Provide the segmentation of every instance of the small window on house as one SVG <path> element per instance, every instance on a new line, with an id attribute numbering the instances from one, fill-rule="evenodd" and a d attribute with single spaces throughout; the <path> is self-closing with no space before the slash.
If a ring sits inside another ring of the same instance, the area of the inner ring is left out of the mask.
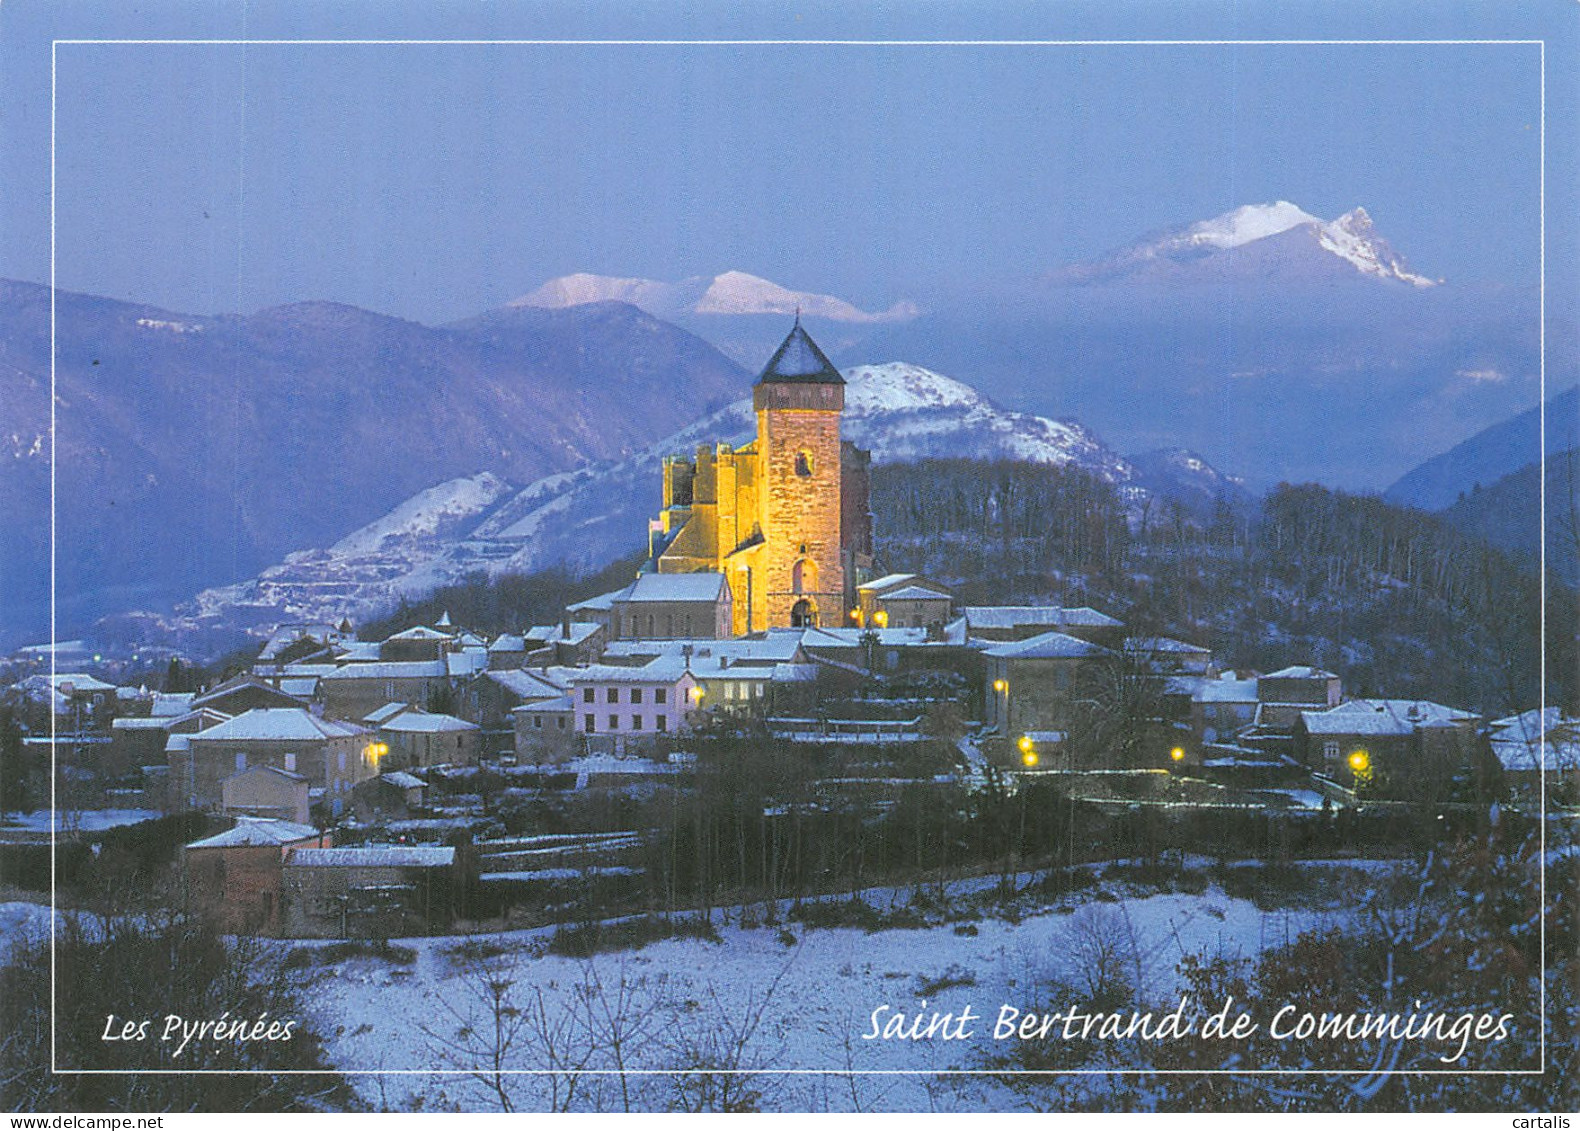
<path id="1" fill-rule="evenodd" d="M 631 718 L 631 729 L 634 730 L 643 730 L 643 716 L 639 715 L 633 715 Z"/>
<path id="2" fill-rule="evenodd" d="M 595 702 L 595 689 L 591 687 L 583 688 L 583 700 L 586 704 Z"/>
<path id="3" fill-rule="evenodd" d="M 1324 756 L 1327 761 L 1337 761 L 1340 756 L 1340 744 L 1336 741 L 1328 741 L 1324 743 Z"/>
<path id="4" fill-rule="evenodd" d="M 663 715 L 658 715 L 655 719 L 655 728 L 658 732 L 662 733 L 667 731 L 667 717 Z"/>
<path id="5" fill-rule="evenodd" d="M 591 714 L 585 715 L 584 727 L 585 733 L 595 733 L 595 717 Z"/>
<path id="6" fill-rule="evenodd" d="M 293 772 L 296 770 L 297 755 L 293 752 L 287 752 L 284 756 L 284 767 L 286 771 Z"/>
<path id="7" fill-rule="evenodd" d="M 244 771 L 247 767 L 247 755 L 245 751 L 238 751 L 235 756 L 235 768 L 237 772 Z"/>
<path id="8" fill-rule="evenodd" d="M 801 477 L 811 477 L 813 473 L 812 458 L 810 453 L 804 449 L 796 453 L 795 460 L 795 474 Z"/>
<path id="9" fill-rule="evenodd" d="M 608 717 L 608 728 L 612 731 L 617 731 L 619 728 L 619 716 L 611 713 Z"/>
<path id="10" fill-rule="evenodd" d="M 566 717 L 560 715 L 557 720 L 558 729 L 562 730 L 566 729 Z"/>
<path id="11" fill-rule="evenodd" d="M 641 688 L 632 688 L 630 695 L 630 702 L 633 704 L 641 704 L 643 692 Z"/>
<path id="12" fill-rule="evenodd" d="M 533 718 L 533 722 L 535 729 L 542 729 L 542 715 L 535 715 Z"/>
<path id="13" fill-rule="evenodd" d="M 617 687 L 611 687 L 607 689 L 606 698 L 606 702 L 611 703 L 615 703 L 619 702 L 619 692 Z"/>
<path id="14" fill-rule="evenodd" d="M 343 750 L 338 753 L 338 767 L 340 771 L 344 771 L 346 768 L 347 759 L 346 758 L 346 754 Z"/>
<path id="15" fill-rule="evenodd" d="M 661 705 L 667 703 L 667 689 L 661 687 L 654 690 L 654 702 Z"/>

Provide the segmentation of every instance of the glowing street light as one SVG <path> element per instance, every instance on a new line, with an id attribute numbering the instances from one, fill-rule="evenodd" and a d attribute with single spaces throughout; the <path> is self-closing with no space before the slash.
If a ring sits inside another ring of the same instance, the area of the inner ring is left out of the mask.
<path id="1" fill-rule="evenodd" d="M 1370 768 L 1370 761 L 1368 752 L 1363 749 L 1356 749 L 1349 757 L 1348 762 L 1351 769 L 1358 775 L 1366 773 Z"/>
<path id="2" fill-rule="evenodd" d="M 1034 767 L 1038 764 L 1039 758 L 1035 750 L 1027 750 L 1022 755 L 1022 761 L 1025 766 L 1029 768 Z"/>
<path id="3" fill-rule="evenodd" d="M 1177 746 L 1170 750 L 1170 758 L 1176 763 L 1184 761 L 1185 756 L 1185 752 L 1183 748 Z"/>
<path id="4" fill-rule="evenodd" d="M 994 680 L 992 686 L 994 691 L 1001 694 L 1006 693 L 1008 688 L 1007 680 L 1000 678 Z"/>
<path id="5" fill-rule="evenodd" d="M 880 628 L 886 627 L 888 622 L 888 613 L 884 610 L 878 610 L 873 617 L 873 622 Z"/>
<path id="6" fill-rule="evenodd" d="M 1017 744 L 1020 751 L 1022 764 L 1029 768 L 1038 765 L 1039 757 L 1034 742 L 1030 735 L 1022 735 Z"/>

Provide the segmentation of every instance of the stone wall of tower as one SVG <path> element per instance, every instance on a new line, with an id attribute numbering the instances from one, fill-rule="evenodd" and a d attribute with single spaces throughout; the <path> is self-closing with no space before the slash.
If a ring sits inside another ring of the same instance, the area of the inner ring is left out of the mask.
<path id="1" fill-rule="evenodd" d="M 820 383 L 764 383 L 757 386 L 760 522 L 766 543 L 761 558 L 761 581 L 754 577 L 754 589 L 761 593 L 762 623 L 770 628 L 792 624 L 792 610 L 803 597 L 813 602 L 819 624 L 838 626 L 844 622 L 844 574 L 841 550 L 841 468 L 840 413 L 843 406 L 843 386 Z M 797 593 L 794 584 L 795 566 L 803 557 L 815 565 L 816 581 Z"/>

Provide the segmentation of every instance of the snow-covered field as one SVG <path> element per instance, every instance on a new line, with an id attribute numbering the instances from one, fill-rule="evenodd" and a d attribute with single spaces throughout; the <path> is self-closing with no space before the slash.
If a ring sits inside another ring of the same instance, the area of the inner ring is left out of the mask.
<path id="1" fill-rule="evenodd" d="M 74 830 L 86 832 L 93 832 L 154 819 L 162 815 L 159 811 L 140 809 L 108 809 L 104 810 L 76 810 L 59 813 L 55 827 L 60 831 Z M 38 810 L 22 816 L 14 815 L 7 817 L 0 830 L 13 830 L 46 834 L 51 832 L 51 810 Z"/>
<path id="2" fill-rule="evenodd" d="M 551 929 L 469 937 L 495 980 L 503 979 L 507 1016 L 542 1020 L 523 1025 L 504 1062 L 527 1071 L 585 1055 L 587 1068 L 614 1068 L 613 1034 L 623 1032 L 619 1052 L 626 1070 L 659 1071 L 700 1064 L 734 1064 L 766 1073 L 751 1080 L 763 1107 L 818 1110 L 859 1105 L 902 1110 L 1007 1105 L 1013 1098 L 988 1076 L 937 1076 L 951 1069 L 981 1069 L 988 1057 L 1007 1049 L 990 1035 L 1002 1006 L 1044 1011 L 1055 1002 L 1049 983 L 1082 984 L 1097 954 L 1106 952 L 1139 987 L 1138 1002 L 1173 1008 L 1182 989 L 1176 968 L 1184 955 L 1248 956 L 1340 919 L 1345 911 L 1265 911 L 1214 886 L 1202 894 L 1159 894 L 1129 898 L 1091 892 L 1014 920 L 989 917 L 916 929 L 809 928 L 730 924 L 717 927 L 719 942 L 676 938 L 587 960 L 545 953 Z M 343 1071 L 399 1073 L 486 1064 L 495 1015 L 477 965 L 457 957 L 458 938 L 400 940 L 415 958 L 356 956 L 298 967 L 312 1023 L 325 1038 L 331 1061 Z M 488 1108 L 495 1102 L 488 1086 L 465 1076 L 355 1075 L 353 1080 L 372 1104 Z M 680 1078 L 660 1074 L 619 1077 L 583 1075 L 578 1106 L 619 1106 L 636 1092 L 635 1108 L 672 1104 Z M 973 1012 L 972 1039 L 869 1039 L 874 1011 L 886 1006 L 880 1025 L 896 1012 Z M 552 1083 L 564 1090 L 569 1076 L 508 1077 L 513 1104 L 524 1110 L 549 1104 Z M 870 891 L 867 901 L 881 911 L 906 896 Z"/>

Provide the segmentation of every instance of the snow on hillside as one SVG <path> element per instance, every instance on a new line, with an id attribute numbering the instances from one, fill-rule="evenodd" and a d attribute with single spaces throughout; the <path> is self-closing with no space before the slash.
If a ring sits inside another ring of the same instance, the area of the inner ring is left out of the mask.
<path id="1" fill-rule="evenodd" d="M 722 926 L 717 941 L 667 939 L 633 951 L 580 960 L 544 953 L 550 929 L 473 937 L 471 945 L 502 952 L 492 960 L 513 978 L 512 992 L 529 1003 L 542 999 L 547 1018 L 564 1020 L 586 999 L 613 1013 L 622 1009 L 633 1036 L 624 1050 L 626 1068 L 660 1071 L 698 1062 L 704 1048 L 747 1030 L 740 1066 L 813 1075 L 757 1077 L 768 1108 L 848 1108 L 857 1089 L 868 1103 L 898 1110 L 973 1107 L 1002 1084 L 970 1079 L 941 1091 L 932 1075 L 861 1077 L 849 1073 L 927 1073 L 982 1067 L 986 1057 L 1008 1051 L 990 1035 L 1002 1006 L 1044 1011 L 1060 1001 L 1052 981 L 1082 984 L 1087 940 L 1105 940 L 1142 971 L 1140 1002 L 1174 1008 L 1183 990 L 1175 968 L 1185 955 L 1251 956 L 1314 928 L 1338 922 L 1344 911 L 1264 911 L 1213 886 L 1201 895 L 1168 894 L 1106 902 L 1091 900 L 1043 910 L 1012 922 L 996 918 L 916 929 L 789 928 Z M 417 1070 L 468 1066 L 441 1045 L 464 1029 L 483 1031 L 487 1019 L 451 937 L 401 940 L 417 953 L 410 965 L 366 957 L 343 960 L 307 972 L 312 1023 L 326 1035 L 329 1059 L 339 1069 Z M 968 1006 L 979 1019 L 969 1040 L 864 1040 L 874 1011 L 884 1006 L 911 1015 L 922 1009 L 958 1014 Z M 354 1077 L 369 1099 L 486 1104 L 490 1096 L 462 1078 Z M 644 1107 L 661 1106 L 675 1079 L 628 1076 Z M 523 1036 L 509 1056 L 510 1068 L 543 1068 L 545 1052 L 538 1040 Z M 587 1076 L 585 1108 L 601 1085 L 606 1102 L 619 1103 L 617 1078 Z M 530 1109 L 546 1080 L 523 1076 L 513 1080 L 521 1107 Z M 870 905 L 905 904 L 906 893 L 866 892 Z M 604 1049 L 586 1067 L 608 1071 L 614 1062 Z"/>
<path id="2" fill-rule="evenodd" d="M 455 479 L 418 493 L 385 516 L 349 535 L 331 547 L 330 553 L 344 555 L 373 552 L 395 543 L 431 538 L 454 529 L 467 519 L 474 518 L 491 507 L 513 489 L 511 485 L 491 472 L 484 472 L 475 476 Z"/>

